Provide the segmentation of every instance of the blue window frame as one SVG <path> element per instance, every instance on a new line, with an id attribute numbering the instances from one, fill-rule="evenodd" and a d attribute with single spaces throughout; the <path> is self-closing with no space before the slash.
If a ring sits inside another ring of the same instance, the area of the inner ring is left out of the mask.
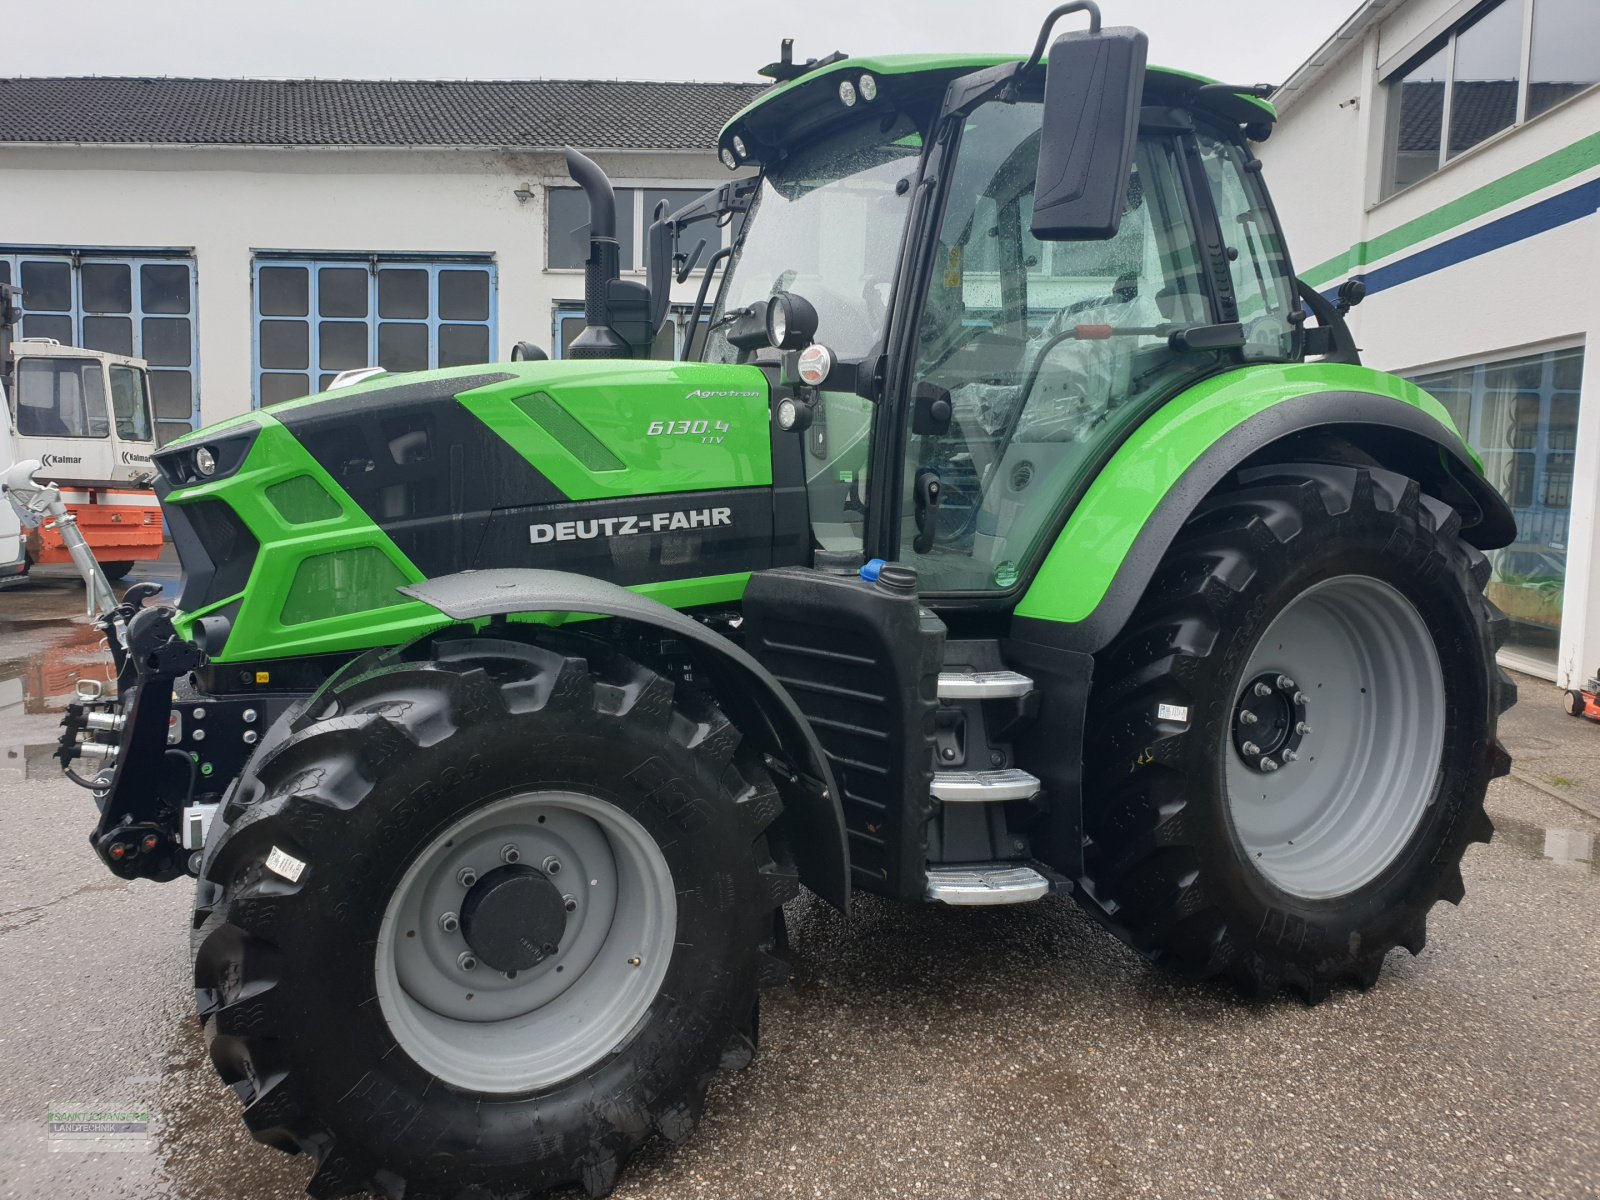
<path id="1" fill-rule="evenodd" d="M 67 344 L 147 359 L 159 441 L 163 443 L 197 426 L 199 413 L 196 270 L 194 257 L 181 251 L 0 248 L 0 281 L 21 286 L 21 337 L 50 337 Z"/>
<path id="2" fill-rule="evenodd" d="M 271 405 L 323 390 L 339 372 L 373 365 L 400 372 L 490 362 L 495 352 L 497 279 L 495 263 L 487 256 L 429 257 L 385 255 L 339 257 L 260 253 L 252 262 L 253 338 L 252 400 L 255 406 Z"/>

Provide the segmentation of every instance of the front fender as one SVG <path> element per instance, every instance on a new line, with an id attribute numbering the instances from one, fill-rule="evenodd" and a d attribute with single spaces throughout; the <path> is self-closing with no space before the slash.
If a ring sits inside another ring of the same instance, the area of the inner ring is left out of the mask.
<path id="1" fill-rule="evenodd" d="M 1180 527 L 1201 500 L 1242 463 L 1297 435 L 1325 435 L 1388 468 L 1405 472 L 1462 511 L 1464 539 L 1483 550 L 1508 544 L 1515 535 L 1515 521 L 1505 501 L 1482 476 L 1481 465 L 1437 400 L 1411 383 L 1369 368 L 1345 364 L 1303 363 L 1249 367 L 1211 378 L 1176 396 L 1134 430 L 1094 481 L 1072 513 L 1015 610 L 1018 635 L 1088 653 L 1102 649 L 1123 627 Z"/>
<path id="2" fill-rule="evenodd" d="M 609 617 L 633 622 L 671 633 L 687 642 L 699 668 L 706 673 L 731 720 L 771 756 L 794 767 L 791 776 L 775 771 L 802 883 L 833 905 L 847 911 L 850 891 L 845 823 L 835 781 L 814 731 L 776 679 L 740 647 L 684 614 L 610 582 L 560 571 L 506 568 L 450 574 L 397 589 L 459 622 L 519 613 L 565 613 Z"/>

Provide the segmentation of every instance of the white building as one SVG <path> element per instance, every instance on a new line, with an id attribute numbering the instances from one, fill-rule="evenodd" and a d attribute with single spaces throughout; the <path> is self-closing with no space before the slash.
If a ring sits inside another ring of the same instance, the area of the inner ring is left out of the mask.
<path id="1" fill-rule="evenodd" d="M 0 280 L 23 286 L 23 334 L 144 356 L 152 365 L 152 385 L 166 434 L 316 390 L 339 370 L 377 363 L 399 370 L 504 359 L 515 342 L 528 340 L 558 356 L 580 327 L 588 209 L 566 173 L 561 150 L 570 145 L 592 155 L 616 183 L 623 264 L 642 277 L 644 229 L 659 199 L 676 206 L 729 177 L 710 149 L 723 122 L 759 92 L 761 85 L 572 81 L 471 82 L 281 81 L 119 78 L 0 79 Z M 665 335 L 681 340 L 686 302 Z M 675 290 L 675 300 L 693 302 L 696 279 Z"/>
<path id="2" fill-rule="evenodd" d="M 1496 555 L 1491 596 L 1513 619 L 1504 661 L 1561 683 L 1580 683 L 1600 665 L 1600 290 L 1600 0 L 1368 0 L 1273 96 L 1282 118 L 1261 152 L 1300 276 L 1327 295 L 1352 276 L 1365 279 L 1369 297 L 1349 317 L 1366 363 L 1415 379 L 1447 406 L 1518 516 L 1519 541 Z"/>

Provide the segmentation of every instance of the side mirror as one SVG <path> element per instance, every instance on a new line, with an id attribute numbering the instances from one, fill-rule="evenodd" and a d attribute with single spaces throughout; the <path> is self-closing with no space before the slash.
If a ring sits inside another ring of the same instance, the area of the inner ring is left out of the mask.
<path id="1" fill-rule="evenodd" d="M 519 341 L 511 349 L 511 361 L 543 361 L 548 359 L 548 354 L 540 347 L 530 342 L 524 341 Z"/>
<path id="2" fill-rule="evenodd" d="M 1031 231 L 1036 238 L 1047 241 L 1109 239 L 1118 232 L 1133 163 L 1149 39 L 1140 31 L 1127 27 L 1063 34 L 1049 49 Z"/>

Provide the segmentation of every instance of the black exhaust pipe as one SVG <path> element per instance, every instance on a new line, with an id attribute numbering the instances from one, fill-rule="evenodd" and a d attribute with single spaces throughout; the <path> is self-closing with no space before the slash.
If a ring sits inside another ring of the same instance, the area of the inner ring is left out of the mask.
<path id="1" fill-rule="evenodd" d="M 590 215 L 589 252 L 585 264 L 585 328 L 574 340 L 567 351 L 567 357 L 576 359 L 627 358 L 632 356 L 632 347 L 612 326 L 611 294 L 614 286 L 620 283 L 620 245 L 616 235 L 616 204 L 614 190 L 604 171 L 592 159 L 569 147 L 565 153 L 569 175 L 585 191 Z"/>

